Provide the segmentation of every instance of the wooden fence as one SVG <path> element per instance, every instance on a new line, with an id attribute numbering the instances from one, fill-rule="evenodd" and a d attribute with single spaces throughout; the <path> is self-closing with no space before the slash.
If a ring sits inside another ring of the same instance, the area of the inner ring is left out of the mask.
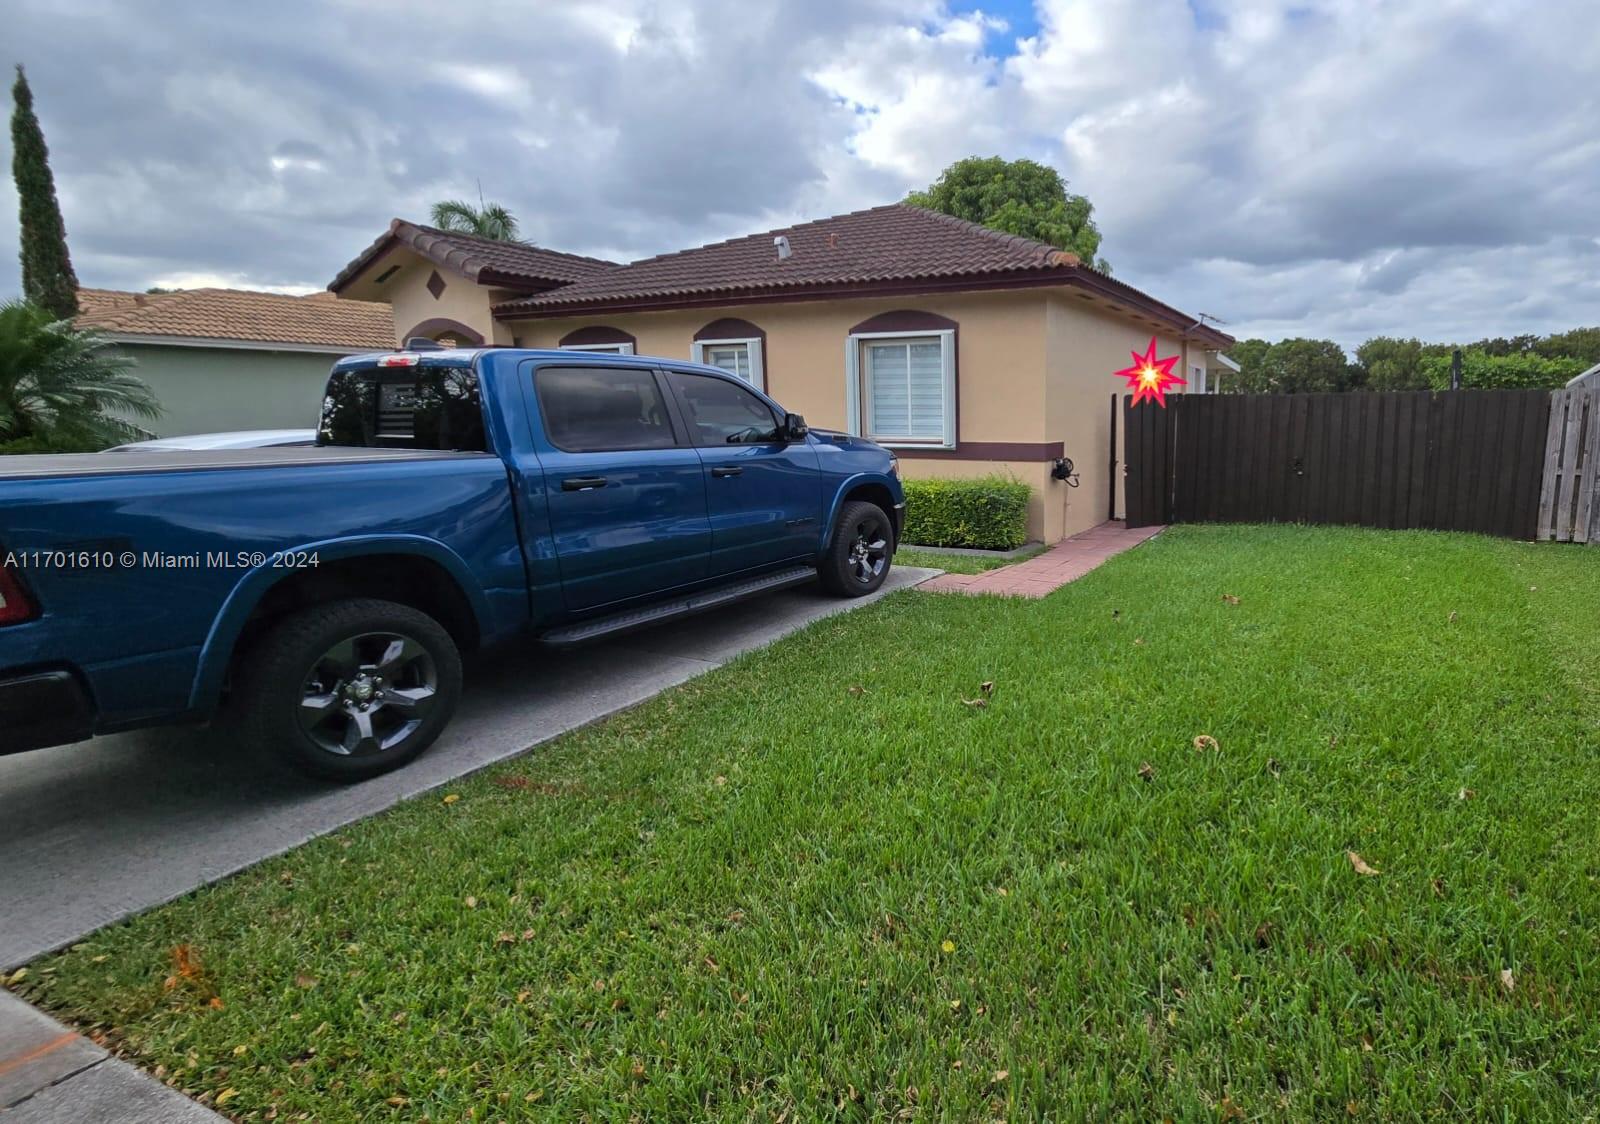
<path id="1" fill-rule="evenodd" d="M 1538 512 L 1537 538 L 1546 540 L 1600 544 L 1600 494 L 1595 477 L 1600 474 L 1600 388 L 1581 387 L 1555 391 L 1551 397 L 1551 407 L 1543 465 L 1543 480 Z"/>
<path id="2" fill-rule="evenodd" d="M 1542 470 L 1548 437 L 1551 395 L 1549 391 L 1479 391 L 1269 395 L 1174 395 L 1165 409 L 1123 401 L 1126 442 L 1126 510 L 1129 526 L 1198 521 L 1295 522 L 1472 531 L 1523 539 L 1534 538 L 1539 522 Z"/>

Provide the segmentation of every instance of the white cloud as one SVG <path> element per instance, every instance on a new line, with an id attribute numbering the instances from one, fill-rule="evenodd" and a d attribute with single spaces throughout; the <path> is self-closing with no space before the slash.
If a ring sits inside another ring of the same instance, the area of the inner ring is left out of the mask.
<path id="1" fill-rule="evenodd" d="M 1351 344 L 1372 330 L 1440 338 L 1548 330 L 1594 320 L 1600 239 L 1600 149 L 1591 120 L 1600 38 L 1571 32 L 1593 25 L 1591 0 L 1039 0 L 1036 33 L 1013 44 L 1002 19 L 929 0 L 829 0 L 773 5 L 734 0 L 588 0 L 531 6 L 514 0 L 290 2 L 265 10 L 174 0 L 159 29 L 115 0 L 17 0 L 7 18 L 17 56 L 27 63 L 52 151 L 76 263 L 85 282 L 136 287 L 187 276 L 290 290 L 327 280 L 395 215 L 421 216 L 436 198 L 483 194 L 508 205 L 540 244 L 613 257 L 637 256 L 895 199 L 964 154 L 1026 155 L 1053 163 L 1092 200 L 1116 273 L 1182 308 L 1221 315 L 1240 333 L 1329 335 Z M 14 261 L 15 229 L 0 223 L 0 255 Z"/>

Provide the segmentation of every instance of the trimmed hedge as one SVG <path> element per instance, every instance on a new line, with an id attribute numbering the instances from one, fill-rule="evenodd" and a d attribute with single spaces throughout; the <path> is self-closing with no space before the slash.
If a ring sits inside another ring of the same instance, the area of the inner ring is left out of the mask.
<path id="1" fill-rule="evenodd" d="M 914 545 L 1005 550 L 1017 548 L 1026 543 L 1027 512 L 1031 489 L 1027 484 L 1005 476 L 995 475 L 977 478 L 905 480 L 907 511 L 903 541 Z"/>

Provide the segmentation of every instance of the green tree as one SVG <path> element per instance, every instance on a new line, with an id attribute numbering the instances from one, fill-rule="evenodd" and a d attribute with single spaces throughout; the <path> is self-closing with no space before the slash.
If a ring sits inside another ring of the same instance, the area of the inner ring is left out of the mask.
<path id="1" fill-rule="evenodd" d="M 1405 391 L 1426 389 L 1429 385 L 1427 376 L 1423 369 L 1423 347 L 1419 340 L 1380 336 L 1368 340 L 1356 350 L 1357 365 L 1364 371 L 1366 388 L 1379 391 Z"/>
<path id="2" fill-rule="evenodd" d="M 1559 388 L 1589 366 L 1580 359 L 1547 357 L 1531 351 L 1517 351 L 1497 354 L 1476 345 L 1463 350 L 1461 386 L 1465 389 L 1528 389 Z M 1447 352 L 1426 355 L 1421 365 L 1427 386 L 1437 390 L 1448 389 L 1450 381 L 1451 354 Z"/>
<path id="3" fill-rule="evenodd" d="M 432 224 L 442 230 L 473 235 L 498 241 L 521 242 L 517 220 L 504 206 L 495 203 L 483 204 L 476 208 L 463 200 L 444 200 L 434 204 L 431 211 Z"/>
<path id="4" fill-rule="evenodd" d="M 1242 368 L 1230 381 L 1229 388 L 1246 393 L 1300 393 L 1345 391 L 1361 384 L 1363 374 L 1349 363 L 1341 347 L 1332 340 L 1294 338 L 1272 343 L 1257 339 L 1241 341 L 1227 354 Z"/>
<path id="5" fill-rule="evenodd" d="M 1534 346 L 1534 351 L 1543 357 L 1556 359 L 1565 358 L 1579 360 L 1587 367 L 1600 363 L 1600 327 L 1587 327 L 1548 336 L 1538 341 Z"/>
<path id="6" fill-rule="evenodd" d="M 11 122 L 14 179 L 19 202 L 21 277 L 24 297 L 62 320 L 78 314 L 77 281 L 68 252 L 64 223 L 58 202 L 43 133 L 33 109 L 33 98 L 22 67 L 18 64 L 13 88 L 14 110 Z"/>
<path id="7" fill-rule="evenodd" d="M 908 203 L 983 225 L 989 228 L 1038 240 L 1074 253 L 1085 264 L 1109 274 L 1110 265 L 1097 255 L 1102 238 L 1092 219 L 1092 205 L 1084 196 L 1068 193 L 1066 183 L 1055 169 L 1027 159 L 1009 161 L 996 157 L 967 157 L 948 166 L 927 190 L 911 192 L 906 199 Z"/>
<path id="8" fill-rule="evenodd" d="M 125 416 L 152 420 L 162 413 L 148 386 L 130 373 L 134 361 L 109 351 L 107 341 L 95 331 L 74 331 L 69 321 L 58 319 L 46 310 L 21 300 L 0 304 L 0 449 L 21 444 L 30 450 L 89 451 L 150 436 Z"/>

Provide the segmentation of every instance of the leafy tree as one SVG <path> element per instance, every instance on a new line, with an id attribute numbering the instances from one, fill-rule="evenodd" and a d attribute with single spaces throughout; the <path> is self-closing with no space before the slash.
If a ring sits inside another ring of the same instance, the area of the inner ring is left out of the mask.
<path id="1" fill-rule="evenodd" d="M 1547 358 L 1565 358 L 1578 360 L 1584 364 L 1585 369 L 1600 362 L 1600 327 L 1587 327 L 1548 336 L 1538 341 L 1533 347 L 1536 353 Z"/>
<path id="2" fill-rule="evenodd" d="M 13 153 L 13 174 L 19 202 L 21 275 L 24 297 L 62 320 L 78 314 L 77 294 L 78 282 L 69 257 L 63 221 L 48 160 L 48 152 L 43 133 L 33 109 L 33 98 L 22 67 L 18 64 L 13 88 L 14 110 L 11 122 Z"/>
<path id="3" fill-rule="evenodd" d="M 1339 345 L 1331 340 L 1294 338 L 1272 343 L 1258 339 L 1240 341 L 1228 354 L 1242 369 L 1230 380 L 1229 388 L 1246 393 L 1300 393 L 1341 391 L 1350 389 L 1361 382 L 1361 373 L 1353 369 Z"/>
<path id="4" fill-rule="evenodd" d="M 1482 347 L 1474 346 L 1463 350 L 1461 386 L 1465 389 L 1532 389 L 1560 387 L 1589 366 L 1580 359 L 1547 357 L 1529 350 L 1496 354 Z M 1442 354 L 1429 354 L 1422 360 L 1421 369 L 1428 386 L 1434 389 L 1449 389 L 1452 357 L 1448 351 Z"/>
<path id="5" fill-rule="evenodd" d="M 78 331 L 46 310 L 21 300 L 0 304 L 0 447 L 46 448 L 57 451 L 91 451 L 150 435 L 120 414 L 151 420 L 161 415 L 159 404 L 147 385 L 129 373 L 134 361 L 107 351 L 108 343 L 97 331 Z"/>
<path id="6" fill-rule="evenodd" d="M 442 230 L 473 235 L 498 241 L 521 242 L 517 220 L 504 206 L 495 203 L 483 204 L 476 208 L 463 200 L 444 200 L 434 204 L 431 211 L 432 224 Z"/>
<path id="7" fill-rule="evenodd" d="M 1365 373 L 1364 384 L 1367 389 L 1382 391 L 1404 391 L 1426 389 L 1429 385 L 1427 376 L 1423 370 L 1423 347 L 1419 340 L 1380 336 L 1368 340 L 1356 350 L 1357 366 Z"/>
<path id="8" fill-rule="evenodd" d="M 1065 182 L 1056 170 L 1028 159 L 1009 161 L 996 157 L 967 157 L 948 166 L 928 189 L 909 193 L 906 202 L 998 230 L 1045 242 L 1076 254 L 1083 263 L 1109 274 L 1110 265 L 1097 256 L 1102 238 L 1092 219 L 1092 205 L 1085 197 L 1069 193 Z"/>

